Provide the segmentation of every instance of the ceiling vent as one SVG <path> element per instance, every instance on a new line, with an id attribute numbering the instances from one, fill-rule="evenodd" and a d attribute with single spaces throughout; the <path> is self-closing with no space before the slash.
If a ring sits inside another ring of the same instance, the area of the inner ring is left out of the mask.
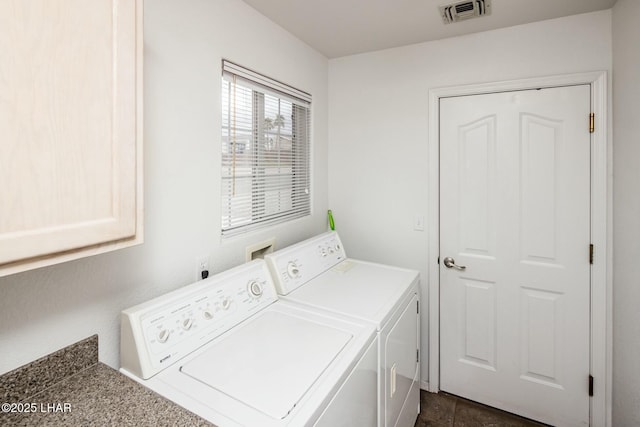
<path id="1" fill-rule="evenodd" d="M 448 24 L 460 21 L 483 16 L 491 14 L 491 0 L 473 0 L 458 2 L 452 4 L 439 7 L 440 13 L 445 24 Z"/>

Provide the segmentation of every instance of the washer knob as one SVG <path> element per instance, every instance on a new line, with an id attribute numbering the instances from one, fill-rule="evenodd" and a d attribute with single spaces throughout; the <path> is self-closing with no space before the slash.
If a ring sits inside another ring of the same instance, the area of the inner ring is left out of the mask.
<path id="1" fill-rule="evenodd" d="M 209 320 L 213 319 L 214 315 L 212 311 L 207 309 L 203 312 L 203 316 L 205 320 Z"/>
<path id="2" fill-rule="evenodd" d="M 287 268 L 287 274 L 288 274 L 290 278 L 295 278 L 299 277 L 300 272 L 298 267 L 295 262 L 292 261 L 288 263 Z"/>
<path id="3" fill-rule="evenodd" d="M 186 318 L 185 320 L 184 318 L 181 324 L 182 329 L 186 331 L 190 329 L 192 327 L 193 323 L 193 319 L 191 318 Z"/>
<path id="4" fill-rule="evenodd" d="M 167 329 L 162 329 L 158 334 L 157 338 L 160 343 L 166 343 L 170 335 L 170 331 Z"/>
<path id="5" fill-rule="evenodd" d="M 259 298 L 263 293 L 263 288 L 262 284 L 257 281 L 254 280 L 248 283 L 248 290 L 251 296 L 255 298 Z"/>
<path id="6" fill-rule="evenodd" d="M 231 300 L 229 298 L 225 298 L 222 302 L 222 306 L 223 310 L 228 310 L 230 308 L 231 304 Z"/>

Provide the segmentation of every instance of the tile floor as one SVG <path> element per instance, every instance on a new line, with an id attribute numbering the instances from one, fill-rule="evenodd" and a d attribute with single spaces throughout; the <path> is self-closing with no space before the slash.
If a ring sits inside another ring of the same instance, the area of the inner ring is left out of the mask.
<path id="1" fill-rule="evenodd" d="M 545 427 L 546 425 L 499 410 L 445 393 L 432 394 L 421 389 L 421 411 L 414 427 Z"/>

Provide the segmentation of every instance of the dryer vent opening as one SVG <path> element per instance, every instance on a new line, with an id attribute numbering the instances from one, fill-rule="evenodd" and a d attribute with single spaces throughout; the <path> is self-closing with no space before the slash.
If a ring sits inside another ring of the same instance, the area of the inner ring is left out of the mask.
<path id="1" fill-rule="evenodd" d="M 447 24 L 469 19 L 475 18 L 491 14 L 491 0 L 473 0 L 469 1 L 463 1 L 439 7 L 440 13 L 445 24 Z"/>

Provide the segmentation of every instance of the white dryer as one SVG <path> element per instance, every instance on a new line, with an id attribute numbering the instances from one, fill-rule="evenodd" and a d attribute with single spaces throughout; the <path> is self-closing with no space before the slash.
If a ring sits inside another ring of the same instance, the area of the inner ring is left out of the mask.
<path id="1" fill-rule="evenodd" d="M 375 328 L 368 324 L 279 301 L 265 261 L 259 260 L 241 266 L 123 311 L 121 330 L 121 372 L 160 394 L 220 427 L 276 427 L 291 426 L 344 427 L 377 425 L 377 338 Z"/>
<path id="2" fill-rule="evenodd" d="M 344 249 L 337 232 L 328 232 L 265 256 L 281 299 L 306 306 L 327 310 L 338 315 L 346 315 L 375 324 L 378 334 L 378 427 L 413 427 L 419 411 L 420 319 L 419 273 L 416 271 L 346 258 Z"/>

